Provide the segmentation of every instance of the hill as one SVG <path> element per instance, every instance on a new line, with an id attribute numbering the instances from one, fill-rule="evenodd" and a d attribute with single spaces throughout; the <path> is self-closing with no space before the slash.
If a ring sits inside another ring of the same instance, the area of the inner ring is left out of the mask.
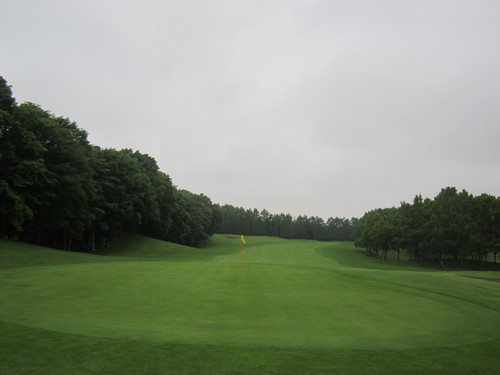
<path id="1" fill-rule="evenodd" d="M 485 274 L 468 271 L 443 272 L 415 265 L 390 264 L 360 255 L 351 242 L 321 242 L 305 240 L 286 240 L 270 237 L 248 237 L 243 252 L 243 263 L 239 263 L 239 236 L 215 235 L 204 248 L 198 249 L 132 235 L 99 254 L 82 254 L 49 249 L 8 241 L 0 241 L 0 330 L 3 342 L 0 351 L 0 373 L 150 374 L 154 373 L 273 374 L 378 374 L 451 374 L 494 373 L 500 363 L 496 354 L 500 348 L 500 284 L 466 277 Z M 499 273 L 490 272 L 487 276 L 500 278 Z"/>

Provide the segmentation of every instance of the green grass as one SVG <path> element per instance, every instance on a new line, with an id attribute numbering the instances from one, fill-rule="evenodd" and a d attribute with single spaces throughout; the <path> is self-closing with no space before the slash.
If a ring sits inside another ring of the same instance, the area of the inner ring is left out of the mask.
<path id="1" fill-rule="evenodd" d="M 413 264 L 386 262 L 366 257 L 349 243 L 330 243 L 249 236 L 244 250 L 243 265 L 239 265 L 239 236 L 215 235 L 205 248 L 196 249 L 131 235 L 100 254 L 81 254 L 54 250 L 7 241 L 0 241 L 0 374 L 292 374 L 496 374 L 500 365 L 500 284 L 462 276 L 500 277 L 499 272 L 441 271 Z"/>

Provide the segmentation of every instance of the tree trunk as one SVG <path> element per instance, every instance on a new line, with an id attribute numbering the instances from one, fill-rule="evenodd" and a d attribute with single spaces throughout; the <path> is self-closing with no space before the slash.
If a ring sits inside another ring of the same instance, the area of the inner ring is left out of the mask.
<path id="1" fill-rule="evenodd" d="M 93 229 L 91 233 L 91 249 L 94 253 L 95 251 L 95 230 Z"/>
<path id="2" fill-rule="evenodd" d="M 54 245 L 52 246 L 55 248 L 57 248 L 58 239 L 59 233 L 60 232 L 56 230 L 55 233 Z"/>
<path id="3" fill-rule="evenodd" d="M 442 270 L 445 271 L 445 267 L 443 262 L 442 259 L 442 253 L 440 252 L 438 253 L 439 259 L 439 261 L 442 267 Z"/>
<path id="4" fill-rule="evenodd" d="M 67 250 L 67 230 L 64 230 L 63 243 L 63 249 L 66 250 Z"/>

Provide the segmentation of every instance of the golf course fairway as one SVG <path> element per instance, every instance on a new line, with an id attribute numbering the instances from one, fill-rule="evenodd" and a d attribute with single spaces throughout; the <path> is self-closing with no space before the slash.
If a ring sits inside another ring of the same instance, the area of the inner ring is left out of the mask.
<path id="1" fill-rule="evenodd" d="M 0 241 L 0 329 L 2 343 L 0 351 L 0 373 L 77 373 L 240 374 L 263 373 L 286 374 L 335 374 L 448 373 L 453 374 L 496 373 L 500 361 L 500 283 L 464 277 L 478 272 L 445 272 L 404 263 L 386 262 L 366 257 L 350 243 L 321 242 L 248 236 L 241 263 L 239 256 L 239 236 L 215 235 L 204 249 L 196 249 L 132 235 L 100 255 L 64 252 L 7 241 Z M 484 277 L 499 278 L 499 273 L 490 272 Z"/>

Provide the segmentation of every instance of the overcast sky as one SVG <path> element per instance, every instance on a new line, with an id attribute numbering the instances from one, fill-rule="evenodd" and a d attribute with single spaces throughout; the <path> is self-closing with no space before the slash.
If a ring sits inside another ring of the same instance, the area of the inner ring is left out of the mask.
<path id="1" fill-rule="evenodd" d="M 500 196 L 500 0 L 485 0 L 207 0 L 203 1 L 53 0 L 0 0 L 0 73 L 12 86 L 16 102 L 32 101 L 60 116 L 68 117 L 88 132 L 90 142 L 102 147 L 131 148 L 151 155 L 179 188 L 208 195 L 214 202 L 267 210 L 273 213 L 327 217 L 359 217 L 372 208 L 398 206 L 401 201 L 411 201 L 417 193 L 433 199 L 443 187 L 454 186 L 476 195 L 485 193 Z"/>

